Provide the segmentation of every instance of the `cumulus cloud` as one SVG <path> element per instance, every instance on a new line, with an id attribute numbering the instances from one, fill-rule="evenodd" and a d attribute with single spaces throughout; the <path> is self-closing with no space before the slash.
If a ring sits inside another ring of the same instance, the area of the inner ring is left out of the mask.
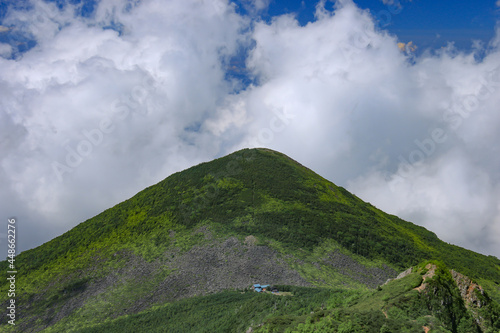
<path id="1" fill-rule="evenodd" d="M 444 240 L 486 253 L 498 255 L 500 251 L 498 245 L 499 195 L 498 149 L 495 144 L 500 138 L 498 129 L 500 117 L 495 107 L 499 102 L 499 50 L 494 46 L 480 63 L 472 54 L 460 53 L 451 46 L 434 54 L 426 53 L 416 60 L 398 51 L 397 38 L 375 28 L 369 14 L 346 1 L 332 14 L 322 9 L 317 21 L 301 28 L 291 16 L 283 16 L 268 24 L 261 22 L 255 26 L 253 37 L 257 43 L 248 64 L 262 84 L 249 90 L 245 98 L 251 114 L 257 115 L 253 135 L 256 141 L 285 152 L 335 182 L 345 186 L 359 196 L 386 211 L 395 214 L 433 230 Z M 279 131 L 269 131 L 274 114 L 283 110 L 292 116 Z"/>
<path id="2" fill-rule="evenodd" d="M 251 14 L 254 15 L 260 12 L 267 10 L 271 2 L 271 0 L 242 0 L 241 3 L 246 10 Z"/>
<path id="3" fill-rule="evenodd" d="M 34 36 L 38 44 L 18 60 L 0 59 L 1 84 L 2 151 L 0 163 L 3 177 L 2 192 L 7 200 L 2 200 L 2 212 L 19 217 L 21 249 L 26 249 L 49 239 L 35 235 L 54 236 L 162 179 L 173 172 L 214 156 L 218 151 L 217 142 L 210 139 L 210 132 L 202 130 L 202 124 L 233 89 L 225 78 L 224 64 L 237 49 L 247 20 L 235 14 L 233 7 L 223 0 L 200 3 L 150 1 L 138 3 L 132 8 L 127 7 L 128 1 L 100 1 L 94 18 L 75 17 L 75 9 L 68 5 L 63 11 L 48 3 L 35 1 L 32 10 L 14 11 L 3 22 Z M 120 31 L 104 28 L 112 23 L 121 27 Z"/>
<path id="4" fill-rule="evenodd" d="M 3 23 L 34 35 L 37 45 L 17 60 L 0 59 L 0 148 L 1 210 L 10 216 L 16 215 L 25 229 L 20 231 L 23 249 L 39 244 L 181 169 L 247 146 L 264 146 L 281 151 L 380 208 L 435 231 L 443 240 L 499 257 L 500 217 L 500 155 L 495 143 L 499 141 L 500 64 L 498 34 L 488 46 L 476 46 L 473 52 L 485 52 L 479 62 L 473 53 L 461 53 L 452 46 L 416 57 L 400 50 L 397 37 L 375 27 L 374 18 L 350 1 L 337 2 L 333 13 L 324 8 L 324 1 L 318 4 L 315 21 L 302 27 L 291 14 L 274 18 L 269 24 L 238 15 L 227 1 L 195 2 L 154 0 L 134 3 L 116 0 L 101 0 L 92 18 L 76 17 L 74 7 L 66 6 L 64 10 L 43 2 L 35 2 L 35 11 L 12 11 Z M 242 45 L 252 45 L 245 65 L 255 82 L 239 92 L 226 74 L 229 62 Z M 254 6 L 268 6 L 269 2 L 256 2 Z"/>
<path id="5" fill-rule="evenodd" d="M 12 52 L 12 48 L 9 44 L 1 43 L 0 44 L 0 57 L 8 58 L 11 56 Z"/>
<path id="6" fill-rule="evenodd" d="M 264 10 L 264 9 L 268 8 L 269 4 L 270 4 L 271 0 L 252 0 L 251 2 L 254 7 L 258 10 Z"/>

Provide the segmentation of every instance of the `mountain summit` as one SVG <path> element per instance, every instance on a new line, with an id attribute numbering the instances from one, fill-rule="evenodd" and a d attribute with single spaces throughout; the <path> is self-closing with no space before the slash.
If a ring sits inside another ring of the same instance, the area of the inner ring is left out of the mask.
<path id="1" fill-rule="evenodd" d="M 419 320 L 419 327 L 434 328 L 457 332 L 470 327 L 479 332 L 499 327 L 497 300 L 500 293 L 500 260 L 445 243 L 428 230 L 385 213 L 325 179 L 283 154 L 267 149 L 246 149 L 174 174 L 123 202 L 82 223 L 66 233 L 34 249 L 22 253 L 16 258 L 19 271 L 17 278 L 18 327 L 27 332 L 45 332 L 177 331 L 165 328 L 177 320 L 179 332 L 257 330 L 280 331 L 327 321 L 340 332 L 342 322 L 351 322 L 352 329 L 342 332 L 356 332 L 356 324 L 382 333 L 382 328 L 412 327 Z M 278 297 L 250 292 L 247 288 L 254 283 L 275 285 L 295 296 Z M 364 316 L 352 316 L 354 312 L 376 313 L 377 323 L 356 323 Z M 2 281 L 0 302 L 7 307 L 8 281 Z M 174 316 L 188 308 L 193 321 Z M 3 315 L 0 323 L 7 330 L 14 330 Z M 440 301 L 447 310 L 440 313 L 435 303 Z M 274 310 L 262 308 L 266 302 L 274 302 Z M 311 312 L 323 311 L 320 319 L 311 317 Z M 214 317 L 206 317 L 207 308 L 215 311 Z M 276 318 L 288 315 L 285 325 Z M 406 308 L 405 317 L 394 313 Z M 233 322 L 227 328 L 220 318 Z M 8 262 L 4 261 L 0 266 L 6 272 Z M 246 313 L 233 318 L 244 307 Z M 320 310 L 311 309 L 317 302 Z"/>

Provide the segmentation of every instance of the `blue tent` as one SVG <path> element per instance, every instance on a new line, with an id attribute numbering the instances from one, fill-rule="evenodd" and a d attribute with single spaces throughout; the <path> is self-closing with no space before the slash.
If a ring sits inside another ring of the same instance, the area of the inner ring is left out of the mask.
<path id="1" fill-rule="evenodd" d="M 258 292 L 262 292 L 264 288 L 265 289 L 268 290 L 272 287 L 270 285 L 266 285 L 254 284 L 253 287 L 254 291 Z"/>

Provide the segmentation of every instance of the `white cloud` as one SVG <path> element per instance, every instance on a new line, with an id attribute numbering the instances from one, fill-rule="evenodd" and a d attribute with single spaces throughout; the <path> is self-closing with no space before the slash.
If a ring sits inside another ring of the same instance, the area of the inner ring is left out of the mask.
<path id="1" fill-rule="evenodd" d="M 264 10 L 264 9 L 268 8 L 269 4 L 270 4 L 271 0 L 252 0 L 252 3 L 255 8 L 260 11 L 260 10 Z"/>
<path id="2" fill-rule="evenodd" d="M 217 143 L 209 138 L 211 134 L 200 126 L 217 109 L 219 104 L 231 90 L 231 85 L 225 81 L 222 61 L 236 51 L 239 39 L 245 37 L 239 32 L 247 23 L 224 1 L 213 1 L 195 4 L 182 1 L 150 1 L 141 3 L 131 10 L 123 11 L 126 1 L 100 1 L 95 19 L 74 18 L 71 5 L 63 12 L 49 4 L 36 1 L 34 11 L 12 12 L 6 21 L 17 29 L 32 33 L 39 44 L 16 61 L 0 58 L 1 114 L 4 139 L 1 146 L 2 194 L 8 199 L 1 202 L 3 213 L 20 217 L 20 225 L 28 225 L 20 242 L 22 250 L 49 239 L 36 237 L 44 229 L 46 237 L 54 236 L 162 179 L 169 174 L 211 157 L 218 151 Z M 124 25 L 123 33 L 101 29 L 113 20 Z"/>
<path id="3" fill-rule="evenodd" d="M 258 23 L 254 30 L 255 48 L 248 63 L 261 80 L 261 85 L 253 88 L 245 96 L 249 111 L 258 120 L 253 123 L 252 137 L 256 138 L 267 129 L 274 110 L 284 109 L 295 116 L 284 129 L 260 141 L 291 156 L 384 210 L 425 226 L 447 241 L 483 252 L 499 255 L 500 249 L 497 244 L 500 214 L 498 210 L 500 173 L 498 169 L 498 150 L 500 118 L 495 106 L 500 102 L 500 60 L 498 48 L 493 48 L 483 61 L 478 63 L 472 54 L 462 54 L 450 48 L 435 55 L 424 55 L 415 60 L 399 52 L 396 38 L 374 28 L 371 16 L 345 1 L 333 16 L 321 10 L 318 21 L 301 27 L 290 16 L 282 16 L 270 24 Z M 423 161 L 414 165 L 406 175 L 401 159 L 417 162 L 423 154 Z"/>
<path id="4" fill-rule="evenodd" d="M 0 44 L 0 57 L 8 58 L 11 56 L 12 52 L 12 48 L 9 44 L 1 43 Z"/>
<path id="5" fill-rule="evenodd" d="M 271 2 L 271 0 L 242 0 L 241 3 L 246 10 L 252 15 L 254 15 L 260 12 L 267 10 Z"/>

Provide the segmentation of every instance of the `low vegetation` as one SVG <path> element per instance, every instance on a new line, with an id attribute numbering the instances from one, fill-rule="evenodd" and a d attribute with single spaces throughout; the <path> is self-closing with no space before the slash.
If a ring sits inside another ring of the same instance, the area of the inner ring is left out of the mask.
<path id="1" fill-rule="evenodd" d="M 434 265 L 427 262 L 415 268 L 413 273 L 372 290 L 366 290 L 276 286 L 289 296 L 278 297 L 270 293 L 255 293 L 251 289 L 226 291 L 212 295 L 195 297 L 156 307 L 140 313 L 81 328 L 75 331 L 81 333 L 114 332 L 246 332 L 251 327 L 253 332 L 283 332 L 287 333 L 330 332 L 406 332 L 410 333 L 431 331 L 436 332 L 470 333 L 477 332 L 497 332 L 500 327 L 500 309 L 496 306 L 483 308 L 482 319 L 489 322 L 481 322 L 468 311 L 452 278 L 449 270 L 440 262 L 431 276 L 425 278 L 429 265 Z M 421 290 L 422 283 L 426 283 L 426 287 Z M 484 295 L 485 301 L 489 297 Z M 46 330 L 50 332 L 58 330 Z"/>

